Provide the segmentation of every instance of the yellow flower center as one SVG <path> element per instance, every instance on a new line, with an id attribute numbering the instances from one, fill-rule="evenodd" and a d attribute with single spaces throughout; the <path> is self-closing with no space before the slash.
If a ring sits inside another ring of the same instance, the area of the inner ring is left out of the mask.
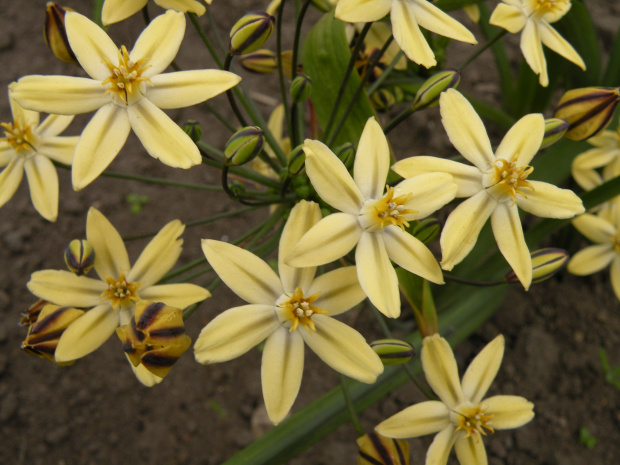
<path id="1" fill-rule="evenodd" d="M 105 277 L 108 289 L 101 293 L 101 298 L 105 301 L 110 301 L 115 311 L 120 306 L 124 306 L 136 301 L 140 300 L 136 293 L 138 289 L 143 283 L 127 282 L 124 272 L 121 272 L 120 278 L 116 279 L 106 275 Z"/>
<path id="2" fill-rule="evenodd" d="M 22 150 L 36 151 L 35 146 L 35 135 L 34 137 L 32 126 L 22 121 L 15 120 L 13 123 L 0 123 L 0 125 L 4 130 L 4 137 L 0 139 L 0 141 L 6 142 L 13 147 L 16 153 Z"/>
<path id="3" fill-rule="evenodd" d="M 611 238 L 614 248 L 615 252 L 619 254 L 620 254 L 620 229 L 617 230 L 616 235 Z"/>
<path id="4" fill-rule="evenodd" d="M 122 45 L 118 55 L 118 66 L 114 65 L 110 61 L 106 59 L 106 64 L 110 72 L 110 77 L 102 81 L 102 85 L 109 84 L 109 88 L 105 91 L 115 94 L 126 104 L 134 92 L 138 93 L 140 83 L 146 81 L 152 85 L 152 83 L 147 77 L 143 77 L 142 74 L 149 66 L 143 66 L 148 59 L 142 59 L 135 62 L 130 59 L 126 47 Z"/>
<path id="5" fill-rule="evenodd" d="M 296 331 L 300 324 L 309 331 L 317 331 L 311 317 L 315 314 L 328 314 L 328 311 L 312 305 L 313 302 L 320 296 L 320 292 L 304 298 L 303 292 L 300 287 L 297 287 L 291 297 L 287 300 L 279 304 L 279 306 L 287 311 L 287 317 L 292 323 L 289 332 Z"/>
<path id="6" fill-rule="evenodd" d="M 570 0 L 527 0 L 527 5 L 532 14 L 539 16 L 543 16 L 548 15 L 548 18 L 555 22 L 567 13 L 571 6 Z"/>
<path id="7" fill-rule="evenodd" d="M 389 225 L 399 226 L 403 230 L 410 225 L 405 216 L 417 213 L 417 211 L 410 209 L 406 209 L 405 204 L 412 198 L 412 193 L 408 193 L 400 196 L 394 196 L 394 187 L 386 186 L 387 193 L 381 199 L 368 202 L 361 213 L 359 220 L 362 227 L 368 231 L 373 231 L 382 229 Z"/>
<path id="8" fill-rule="evenodd" d="M 486 407 L 481 403 L 475 406 L 468 402 L 458 406 L 451 414 L 451 420 L 456 427 L 456 431 L 462 430 L 465 431 L 465 438 L 472 436 L 478 441 L 481 435 L 487 436 L 485 429 L 494 433 L 491 421 L 494 415 L 486 413 Z"/>
<path id="9" fill-rule="evenodd" d="M 517 166 L 515 162 L 509 162 L 503 159 L 498 159 L 492 164 L 490 169 L 483 175 L 483 185 L 489 194 L 499 201 L 505 201 L 511 198 L 515 202 L 517 193 L 521 195 L 525 198 L 528 198 L 521 189 L 525 188 L 534 190 L 533 186 L 526 180 L 529 174 L 533 173 L 533 167 L 528 165 L 524 166 Z"/>

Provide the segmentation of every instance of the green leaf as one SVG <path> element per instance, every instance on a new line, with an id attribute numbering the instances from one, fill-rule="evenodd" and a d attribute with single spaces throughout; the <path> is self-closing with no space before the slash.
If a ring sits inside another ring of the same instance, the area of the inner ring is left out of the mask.
<path id="1" fill-rule="evenodd" d="M 314 83 L 312 97 L 313 104 L 319 121 L 324 129 L 328 122 L 351 54 L 348 46 L 345 34 L 344 23 L 333 18 L 333 13 L 327 13 L 316 23 L 307 36 L 303 48 L 302 57 L 305 74 L 311 77 Z M 358 143 L 367 120 L 374 115 L 372 107 L 364 91 L 359 97 L 333 145 L 335 147 L 347 142 Z M 339 122 L 346 108 L 352 99 L 361 81 L 357 73 L 353 71 L 349 79 L 335 119 L 335 125 Z"/>
<path id="2" fill-rule="evenodd" d="M 620 26 L 615 37 L 609 57 L 609 59 L 605 73 L 602 83 L 603 86 L 617 86 L 620 82 Z"/>

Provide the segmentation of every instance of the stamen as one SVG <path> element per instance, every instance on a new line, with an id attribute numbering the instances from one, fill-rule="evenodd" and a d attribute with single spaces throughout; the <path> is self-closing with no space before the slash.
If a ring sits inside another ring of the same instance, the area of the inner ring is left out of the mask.
<path id="1" fill-rule="evenodd" d="M 289 319 L 292 323 L 289 332 L 297 330 L 300 324 L 309 331 L 316 331 L 316 330 L 312 317 L 316 314 L 327 314 L 327 311 L 318 307 L 313 306 L 312 303 L 319 297 L 320 293 L 314 294 L 308 297 L 305 297 L 300 287 L 298 287 L 290 298 L 286 301 L 280 304 L 279 306 L 290 311 Z"/>

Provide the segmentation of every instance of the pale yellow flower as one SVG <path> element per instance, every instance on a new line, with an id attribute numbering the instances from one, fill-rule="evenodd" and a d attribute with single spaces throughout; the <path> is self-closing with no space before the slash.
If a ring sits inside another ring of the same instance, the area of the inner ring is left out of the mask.
<path id="1" fill-rule="evenodd" d="M 443 277 L 436 259 L 427 247 L 404 229 L 411 221 L 426 217 L 453 199 L 457 188 L 450 175 L 443 173 L 430 173 L 406 180 L 393 187 L 385 188 L 390 159 L 388 142 L 380 126 L 374 118 L 370 118 L 363 131 L 355 159 L 353 179 L 344 165 L 328 147 L 319 141 L 306 140 L 304 146 L 306 157 L 306 170 L 314 188 L 323 200 L 340 212 L 327 216 L 303 236 L 299 243 L 285 259 L 287 264 L 300 267 L 321 265 L 338 259 L 345 255 L 357 245 L 355 256 L 358 276 L 362 287 L 372 303 L 386 316 L 394 318 L 400 315 L 400 296 L 397 276 L 390 259 L 403 268 L 434 283 L 443 284 Z"/>
<path id="2" fill-rule="evenodd" d="M 394 38 L 409 59 L 427 68 L 431 68 L 437 64 L 434 54 L 423 35 L 420 26 L 434 33 L 460 41 L 472 44 L 478 43 L 472 33 L 460 23 L 426 0 L 340 0 L 337 5 L 335 15 L 337 19 L 352 23 L 377 21 L 390 14 Z"/>
<path id="3" fill-rule="evenodd" d="M 487 465 L 487 457 L 482 437 L 499 430 L 519 428 L 534 418 L 533 404 L 523 397 L 510 395 L 498 395 L 483 399 L 498 371 L 503 357 L 505 343 L 503 336 L 497 336 L 474 358 L 459 383 L 457 363 L 451 348 L 445 339 L 436 334 L 423 339 L 421 356 L 423 368 L 427 381 L 440 400 L 423 402 L 407 408 L 379 424 L 375 429 L 381 435 L 394 438 L 408 438 L 437 433 L 427 452 L 425 465 L 446 465 L 453 445 L 461 465 Z"/>
<path id="4" fill-rule="evenodd" d="M 173 267 L 181 253 L 183 241 L 178 237 L 183 233 L 184 225 L 178 220 L 168 223 L 148 244 L 132 267 L 125 246 L 118 232 L 99 210 L 91 207 L 87 216 L 86 235 L 95 252 L 95 262 L 94 267 L 99 279 L 76 275 L 68 271 L 58 270 L 44 270 L 33 273 L 27 287 L 36 296 L 57 305 L 91 309 L 72 323 L 61 336 L 55 355 L 56 363 L 68 362 L 85 356 L 97 349 L 113 334 L 118 326 L 128 324 L 133 314 L 133 307 L 138 300 L 161 302 L 181 309 L 210 297 L 210 292 L 194 284 L 185 283 L 156 285 L 156 283 Z M 161 379 L 139 365 L 134 371 L 141 382 L 148 386 L 158 383 Z"/>
<path id="5" fill-rule="evenodd" d="M 10 200 L 19 186 L 25 170 L 28 181 L 32 202 L 36 210 L 46 219 L 53 222 L 57 219 L 59 190 L 58 176 L 51 160 L 70 165 L 72 161 L 74 148 L 78 141 L 78 136 L 66 137 L 58 136 L 72 122 L 73 116 L 50 115 L 40 124 L 40 116 L 38 112 L 26 110 L 9 97 L 13 121 L 8 123 L 0 123 L 5 136 L 0 138 L 0 167 L 4 168 L 0 173 L 0 207 Z"/>
<path id="6" fill-rule="evenodd" d="M 518 209 L 522 209 L 537 216 L 553 218 L 570 218 L 585 211 L 581 200 L 570 190 L 562 189 L 547 183 L 527 179 L 534 169 L 528 165 L 539 149 L 544 133 L 544 117 L 540 114 L 525 115 L 507 133 L 494 154 L 482 120 L 464 96 L 454 89 L 441 93 L 440 106 L 442 122 L 453 145 L 473 166 L 463 164 L 455 161 L 425 156 L 411 157 L 395 164 L 392 169 L 405 178 L 425 173 L 442 172 L 451 174 L 458 187 L 456 197 L 469 197 L 450 214 L 444 226 L 440 240 L 442 252 L 442 269 L 450 270 L 462 261 L 474 247 L 481 229 L 489 218 L 498 247 L 525 288 L 529 288 L 532 277 L 531 256 L 523 235 Z"/>
<path id="7" fill-rule="evenodd" d="M 363 59 L 367 62 L 371 60 L 374 54 L 381 50 L 385 43 L 390 37 L 392 33 L 391 29 L 387 24 L 380 22 L 374 22 L 371 26 L 364 40 L 364 45 L 361 51 L 361 55 L 363 55 Z M 379 64 L 388 67 L 401 51 L 398 45 L 392 41 L 379 60 Z M 347 24 L 345 31 L 347 38 L 347 42 L 351 44 L 356 32 L 361 32 L 365 23 L 357 23 L 355 24 Z M 405 70 L 407 67 L 407 59 L 403 54 L 396 63 L 394 68 L 398 70 Z M 358 69 L 361 66 L 357 65 Z"/>
<path id="8" fill-rule="evenodd" d="M 590 190 L 600 185 L 604 182 L 620 175 L 620 127 L 615 131 L 611 131 L 607 130 L 598 135 L 587 140 L 587 142 L 595 147 L 577 156 L 573 161 L 571 170 L 573 178 L 583 189 Z M 602 167 L 602 173 L 596 171 Z"/>
<path id="9" fill-rule="evenodd" d="M 185 27 L 185 15 L 170 10 L 152 21 L 139 37 L 130 54 L 123 45 L 120 51 L 103 30 L 87 18 L 75 12 L 67 12 L 65 20 L 68 39 L 79 62 L 92 79 L 66 76 L 25 76 L 10 87 L 11 97 L 27 109 L 51 113 L 71 115 L 98 110 L 84 130 L 75 150 L 72 171 L 73 186 L 77 190 L 82 189 L 100 175 L 118 154 L 132 129 L 150 155 L 173 167 L 186 168 L 202 163 L 199 151 L 190 137 L 161 110 L 194 105 L 223 92 L 237 84 L 241 80 L 235 74 L 219 70 L 203 70 L 162 73 L 175 57 L 184 35 Z"/>
<path id="10" fill-rule="evenodd" d="M 104 26 L 121 21 L 131 16 L 139 11 L 147 5 L 148 0 L 105 0 L 102 9 L 102 22 Z M 206 9 L 202 2 L 197 0 L 154 0 L 157 5 L 165 9 L 169 9 L 185 13 L 194 13 L 199 16 L 205 13 Z M 211 4 L 212 0 L 204 0 L 207 4 Z"/>
<path id="11" fill-rule="evenodd" d="M 195 343 L 195 356 L 197 361 L 204 364 L 227 361 L 242 355 L 265 339 L 261 371 L 263 394 L 268 415 L 272 423 L 278 423 L 284 419 L 296 399 L 301 383 L 304 361 L 304 344 L 308 345 L 324 362 L 337 371 L 365 383 L 373 383 L 383 370 L 380 359 L 358 332 L 332 317 L 341 314 L 361 302 L 366 297 L 358 282 L 355 267 L 343 267 L 315 277 L 316 267 L 296 268 L 286 265 L 282 260 L 305 232 L 322 217 L 318 205 L 312 202 L 301 201 L 292 210 L 281 237 L 279 248 L 278 275 L 261 259 L 250 252 L 230 244 L 212 240 L 203 240 L 202 248 L 210 264 L 224 282 L 249 305 L 232 308 L 219 315 L 203 329 Z"/>
<path id="12" fill-rule="evenodd" d="M 518 33 L 522 31 L 521 38 L 521 50 L 528 64 L 534 73 L 539 75 L 539 81 L 541 85 L 546 87 L 549 83 L 547 71 L 547 66 L 542 46 L 543 44 L 573 63 L 585 71 L 585 64 L 575 49 L 550 25 L 563 17 L 569 10 L 571 6 L 570 0 L 503 0 L 503 3 L 499 3 L 490 18 L 490 24 L 501 27 L 512 33 Z"/>

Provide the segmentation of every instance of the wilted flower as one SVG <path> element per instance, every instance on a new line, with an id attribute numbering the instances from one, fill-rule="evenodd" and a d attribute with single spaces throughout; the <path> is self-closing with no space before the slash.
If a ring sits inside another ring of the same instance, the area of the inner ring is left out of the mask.
<path id="1" fill-rule="evenodd" d="M 148 0 L 105 0 L 102 9 L 102 21 L 103 25 L 107 25 L 118 22 L 127 18 L 138 12 L 147 5 Z M 206 9 L 202 2 L 198 0 L 155 0 L 156 4 L 165 9 L 175 10 L 181 12 L 193 13 L 199 16 L 203 15 Z M 212 0 L 202 0 L 208 4 L 211 4 Z"/>
<path id="2" fill-rule="evenodd" d="M 357 459 L 357 465 L 409 465 L 410 461 L 409 443 L 405 440 L 387 438 L 373 431 L 361 437 L 356 440 L 359 448 Z"/>

